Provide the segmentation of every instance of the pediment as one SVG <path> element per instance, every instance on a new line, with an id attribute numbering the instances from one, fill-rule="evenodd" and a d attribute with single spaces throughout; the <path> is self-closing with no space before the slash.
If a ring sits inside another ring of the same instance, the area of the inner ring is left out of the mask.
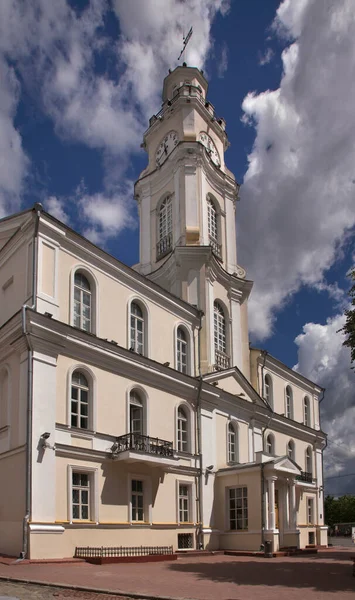
<path id="1" fill-rule="evenodd" d="M 301 468 L 293 460 L 286 456 L 284 456 L 273 460 L 269 462 L 265 468 L 265 470 L 270 471 L 282 472 L 287 473 L 294 475 L 301 475 Z"/>
<path id="2" fill-rule="evenodd" d="M 236 366 L 232 368 L 221 371 L 217 371 L 203 376 L 204 381 L 213 385 L 217 385 L 219 389 L 222 389 L 228 393 L 237 396 L 246 401 L 259 404 L 265 407 L 265 403 L 250 383 Z"/>

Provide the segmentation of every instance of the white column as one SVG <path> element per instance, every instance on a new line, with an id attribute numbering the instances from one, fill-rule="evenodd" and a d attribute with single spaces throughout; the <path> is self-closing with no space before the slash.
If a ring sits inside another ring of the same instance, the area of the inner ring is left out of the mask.
<path id="1" fill-rule="evenodd" d="M 265 530 L 268 530 L 269 528 L 269 522 L 268 513 L 269 509 L 268 502 L 269 504 L 268 486 L 268 482 L 266 482 L 264 492 L 264 526 Z"/>
<path id="2" fill-rule="evenodd" d="M 294 479 L 289 482 L 290 504 L 290 529 L 294 531 L 297 527 L 296 501 L 295 483 Z"/>
<path id="3" fill-rule="evenodd" d="M 270 530 L 275 530 L 275 482 L 277 478 L 274 476 L 267 479 L 268 483 L 269 510 L 268 513 L 268 522 L 269 520 L 268 526 Z"/>
<path id="4" fill-rule="evenodd" d="M 286 531 L 290 529 L 289 510 L 289 487 L 287 482 L 284 488 L 283 515 L 284 513 L 284 530 Z"/>

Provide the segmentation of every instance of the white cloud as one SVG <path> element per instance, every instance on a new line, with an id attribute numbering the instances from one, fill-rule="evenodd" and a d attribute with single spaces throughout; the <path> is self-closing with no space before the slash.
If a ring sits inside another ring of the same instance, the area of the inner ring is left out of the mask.
<path id="1" fill-rule="evenodd" d="M 324 280 L 324 274 L 336 259 L 347 232 L 355 223 L 354 199 L 355 195 L 354 171 L 355 157 L 355 114 L 353 108 L 355 93 L 355 80 L 351 75 L 355 62 L 355 14 L 352 0 L 285 0 L 279 7 L 276 26 L 279 31 L 283 27 L 292 41 L 282 54 L 284 71 L 279 89 L 247 94 L 243 103 L 244 121 L 255 127 L 256 136 L 241 194 L 242 200 L 238 217 L 240 262 L 248 268 L 248 276 L 256 281 L 249 305 L 251 329 L 256 337 L 265 338 L 271 334 L 276 311 L 303 285 L 320 286 Z"/>
<path id="2" fill-rule="evenodd" d="M 90 147 L 101 150 L 105 169 L 104 186 L 98 205 L 103 211 L 99 214 L 88 197 L 85 228 L 96 240 L 105 239 L 125 226 L 132 226 L 127 206 L 122 200 L 122 188 L 120 184 L 128 167 L 131 153 L 140 151 L 140 143 L 149 117 L 159 109 L 162 80 L 169 68 L 176 65 L 182 42 L 182 36 L 192 24 L 194 32 L 188 45 L 186 61 L 201 68 L 212 45 L 210 31 L 212 22 L 217 12 L 227 14 L 230 0 L 129 0 L 114 0 L 112 4 L 104 0 L 90 0 L 83 9 L 74 11 L 67 0 L 34 0 L 25 3 L 20 0 L 0 1 L 0 60 L 13 74 L 13 85 L 10 111 L 6 112 L 2 123 L 2 105 L 0 96 L 0 145 L 10 149 L 9 160 L 0 165 L 0 195 L 3 189 L 15 198 L 19 197 L 26 164 L 20 137 L 12 125 L 19 92 L 19 87 L 14 70 L 6 66 L 9 60 L 42 109 L 53 121 L 56 133 L 69 141 L 81 142 Z M 117 41 L 105 36 L 103 24 L 112 7 L 119 20 L 121 35 Z M 97 58 L 111 62 L 113 69 L 97 71 Z M 2 210 L 9 213 L 14 209 L 14 204 L 10 202 Z M 103 214 L 109 214 L 118 222 L 113 226 L 111 219 L 104 220 Z M 52 210 L 59 212 L 61 207 L 52 200 Z M 11 177 L 11 170 L 18 170 Z"/>
<path id="3" fill-rule="evenodd" d="M 226 43 L 223 43 L 220 58 L 218 61 L 217 70 L 217 74 L 219 78 L 223 78 L 228 68 L 228 49 Z"/>
<path id="4" fill-rule="evenodd" d="M 322 428 L 328 433 L 329 439 L 328 447 L 325 453 L 325 462 L 326 476 L 330 476 L 355 472 L 355 447 L 353 443 L 355 414 L 355 402 L 354 371 L 350 369 L 350 350 L 342 345 L 344 337 L 339 331 L 345 323 L 345 316 L 337 315 L 327 320 L 326 324 L 307 323 L 303 328 L 303 332 L 294 340 L 298 347 L 298 364 L 293 368 L 297 371 L 326 388 L 324 399 L 321 404 Z M 331 479 L 325 483 L 327 492 L 336 494 L 348 491 L 350 483 L 355 484 L 355 478 Z"/>
<path id="5" fill-rule="evenodd" d="M 268 47 L 264 53 L 264 54 L 259 56 L 259 65 L 262 66 L 266 65 L 266 64 L 270 63 L 275 54 L 272 48 Z"/>
<path id="6" fill-rule="evenodd" d="M 7 215 L 10 210 L 18 210 L 20 203 L 20 196 L 22 191 L 24 179 L 29 163 L 29 161 L 23 149 L 21 136 L 15 127 L 13 121 L 17 106 L 19 94 L 19 84 L 13 68 L 9 67 L 0 56 L 0 79 L 1 83 L 0 90 L 0 218 Z"/>
<path id="7" fill-rule="evenodd" d="M 127 182 L 125 189 L 121 188 L 121 192 L 108 195 L 98 193 L 91 195 L 84 194 L 78 201 L 78 207 L 80 212 L 81 228 L 83 235 L 97 245 L 104 246 L 107 240 L 118 235 L 122 229 L 127 228 L 135 229 L 138 224 L 132 215 L 133 200 L 130 191 L 133 187 L 133 182 Z"/>
<path id="8" fill-rule="evenodd" d="M 62 222 L 69 224 L 69 217 L 65 209 L 65 201 L 54 196 L 49 196 L 44 202 L 44 206 L 47 211 L 56 218 Z"/>

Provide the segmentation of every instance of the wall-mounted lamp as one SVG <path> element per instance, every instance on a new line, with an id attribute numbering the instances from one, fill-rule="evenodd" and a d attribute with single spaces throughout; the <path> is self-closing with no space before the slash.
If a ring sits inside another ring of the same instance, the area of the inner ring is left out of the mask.
<path id="1" fill-rule="evenodd" d="M 49 449 L 55 450 L 55 445 L 53 445 L 51 446 L 47 440 L 49 439 L 51 434 L 48 432 L 44 432 L 40 437 L 39 444 L 40 446 L 43 450 L 48 448 Z"/>

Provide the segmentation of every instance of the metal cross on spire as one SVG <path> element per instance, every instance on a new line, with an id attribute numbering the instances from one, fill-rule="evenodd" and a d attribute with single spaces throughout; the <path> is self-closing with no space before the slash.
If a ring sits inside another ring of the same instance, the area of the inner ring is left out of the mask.
<path id="1" fill-rule="evenodd" d="M 178 62 L 184 53 L 186 49 L 186 47 L 188 43 L 191 38 L 193 31 L 192 25 L 189 31 L 185 37 L 183 37 L 183 47 L 178 58 Z"/>

